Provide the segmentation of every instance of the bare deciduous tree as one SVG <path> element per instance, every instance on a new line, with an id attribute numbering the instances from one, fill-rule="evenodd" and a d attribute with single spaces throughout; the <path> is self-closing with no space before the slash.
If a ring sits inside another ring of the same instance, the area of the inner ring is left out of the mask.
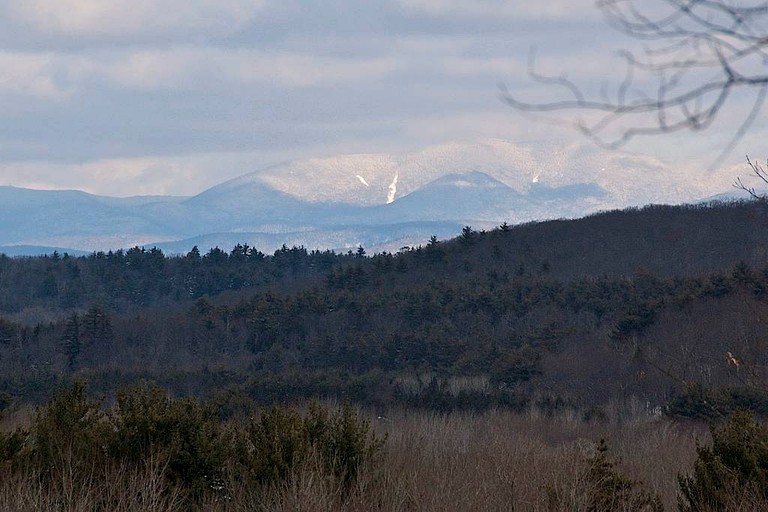
<path id="1" fill-rule="evenodd" d="M 747 156 L 747 162 L 752 171 L 752 175 L 768 185 L 768 171 L 758 162 L 753 162 Z M 750 187 L 744 184 L 741 178 L 739 176 L 734 183 L 735 188 L 745 191 L 754 199 L 766 200 L 767 199 L 765 195 L 756 191 L 754 187 Z"/>
<path id="2" fill-rule="evenodd" d="M 607 86 L 593 96 L 586 94 L 585 88 L 562 76 L 545 76 L 537 71 L 532 52 L 529 62 L 529 76 L 538 83 L 564 88 L 564 98 L 549 102 L 526 102 L 502 85 L 502 100 L 519 111 L 538 113 L 574 113 L 574 117 L 561 116 L 556 121 L 569 123 L 604 147 L 618 148 L 637 136 L 669 133 L 682 130 L 698 131 L 708 128 L 737 90 L 754 89 L 754 97 L 750 109 L 721 154 L 722 159 L 746 132 L 758 116 L 768 91 L 768 2 L 744 0 L 598 0 L 597 5 L 610 24 L 634 39 L 642 41 L 644 49 L 640 52 L 620 51 L 627 73 L 610 93 Z"/>

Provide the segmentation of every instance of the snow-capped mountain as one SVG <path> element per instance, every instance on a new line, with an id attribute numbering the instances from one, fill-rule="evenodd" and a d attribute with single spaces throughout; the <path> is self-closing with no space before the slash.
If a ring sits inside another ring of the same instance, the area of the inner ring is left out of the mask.
<path id="1" fill-rule="evenodd" d="M 0 246 L 11 247 L 5 251 L 17 253 L 26 245 L 33 254 L 36 245 L 90 251 L 154 244 L 171 252 L 184 252 L 194 244 L 203 248 L 248 243 L 267 252 L 286 244 L 320 248 L 346 249 L 362 245 L 369 250 L 389 250 L 426 241 L 433 233 L 441 238 L 455 235 L 464 224 L 483 229 L 505 222 L 514 223 L 540 219 L 581 216 L 595 211 L 656 202 L 679 203 L 710 195 L 713 185 L 702 178 L 691 183 L 685 172 L 648 157 L 602 150 L 586 145 L 555 146 L 492 140 L 476 144 L 445 144 L 406 154 L 369 154 L 297 161 L 252 172 L 213 187 L 193 197 L 163 197 L 109 198 L 73 191 L 39 191 L 0 186 Z"/>
<path id="2" fill-rule="evenodd" d="M 414 152 L 396 155 L 384 154 L 345 155 L 331 158 L 296 161 L 247 174 L 230 182 L 235 185 L 258 182 L 305 201 L 316 203 L 345 203 L 366 206 L 386 203 L 391 186 L 397 176 L 395 199 L 401 198 L 446 175 L 468 173 L 478 171 L 488 175 L 518 192 L 525 193 L 535 184 L 557 187 L 587 183 L 597 184 L 615 198 L 618 206 L 629 203 L 640 204 L 656 201 L 677 202 L 695 199 L 719 188 L 718 176 L 698 176 L 692 181 L 689 169 L 676 168 L 648 156 L 604 150 L 588 144 L 557 146 L 547 143 L 517 143 L 501 140 L 488 140 L 475 144 L 456 143 L 433 146 Z"/>

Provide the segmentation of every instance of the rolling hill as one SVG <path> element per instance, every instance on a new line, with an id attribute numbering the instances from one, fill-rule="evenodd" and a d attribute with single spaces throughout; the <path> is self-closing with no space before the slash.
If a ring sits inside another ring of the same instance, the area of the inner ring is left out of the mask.
<path id="1" fill-rule="evenodd" d="M 303 160 L 263 169 L 220 184 L 191 197 L 154 196 L 125 198 L 103 197 L 79 191 L 42 191 L 0 186 L 0 246 L 8 247 L 8 253 L 40 253 L 46 246 L 72 251 L 91 251 L 154 245 L 172 252 L 186 252 L 192 243 L 208 249 L 209 244 L 228 246 L 245 242 L 270 252 L 284 244 L 345 251 L 362 245 L 372 252 L 425 243 L 431 235 L 449 236 L 466 224 L 484 230 L 504 222 L 515 223 L 557 218 L 575 218 L 599 211 L 655 203 L 679 203 L 712 194 L 705 179 L 692 184 L 684 182 L 681 171 L 645 157 L 575 145 L 555 148 L 540 144 L 493 140 L 475 144 L 450 144 L 401 155 L 374 154 Z"/>

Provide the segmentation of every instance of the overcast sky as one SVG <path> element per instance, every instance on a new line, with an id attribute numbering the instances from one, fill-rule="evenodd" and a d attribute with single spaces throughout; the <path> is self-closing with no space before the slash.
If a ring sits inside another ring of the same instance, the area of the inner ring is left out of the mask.
<path id="1" fill-rule="evenodd" d="M 526 61 L 530 46 L 537 46 L 541 70 L 567 74 L 580 83 L 618 82 L 622 75 L 615 51 L 632 43 L 607 26 L 591 0 L 155 0 L 0 0 L 0 184 L 44 188 L 74 188 L 111 195 L 156 194 L 190 195 L 226 179 L 290 159 L 358 152 L 400 152 L 448 141 L 473 141 L 489 138 L 547 141 L 558 144 L 584 140 L 576 133 L 527 119 L 500 102 L 498 82 L 527 97 L 540 98 L 544 91 L 526 76 Z M 713 149 L 724 146 L 741 112 L 735 107 L 710 132 L 639 141 L 628 149 L 670 159 L 699 173 L 714 156 Z M 745 153 L 765 159 L 766 124 L 760 119 L 724 165 L 740 165 Z"/>

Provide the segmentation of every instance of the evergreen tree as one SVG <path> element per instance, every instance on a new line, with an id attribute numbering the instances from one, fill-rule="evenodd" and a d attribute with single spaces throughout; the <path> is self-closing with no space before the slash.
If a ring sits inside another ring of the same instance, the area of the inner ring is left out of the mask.
<path id="1" fill-rule="evenodd" d="M 64 332 L 61 338 L 61 347 L 62 351 L 67 358 L 67 364 L 69 369 L 72 370 L 75 368 L 81 350 L 80 327 L 80 319 L 78 314 L 74 313 L 67 321 L 65 327 Z"/>

